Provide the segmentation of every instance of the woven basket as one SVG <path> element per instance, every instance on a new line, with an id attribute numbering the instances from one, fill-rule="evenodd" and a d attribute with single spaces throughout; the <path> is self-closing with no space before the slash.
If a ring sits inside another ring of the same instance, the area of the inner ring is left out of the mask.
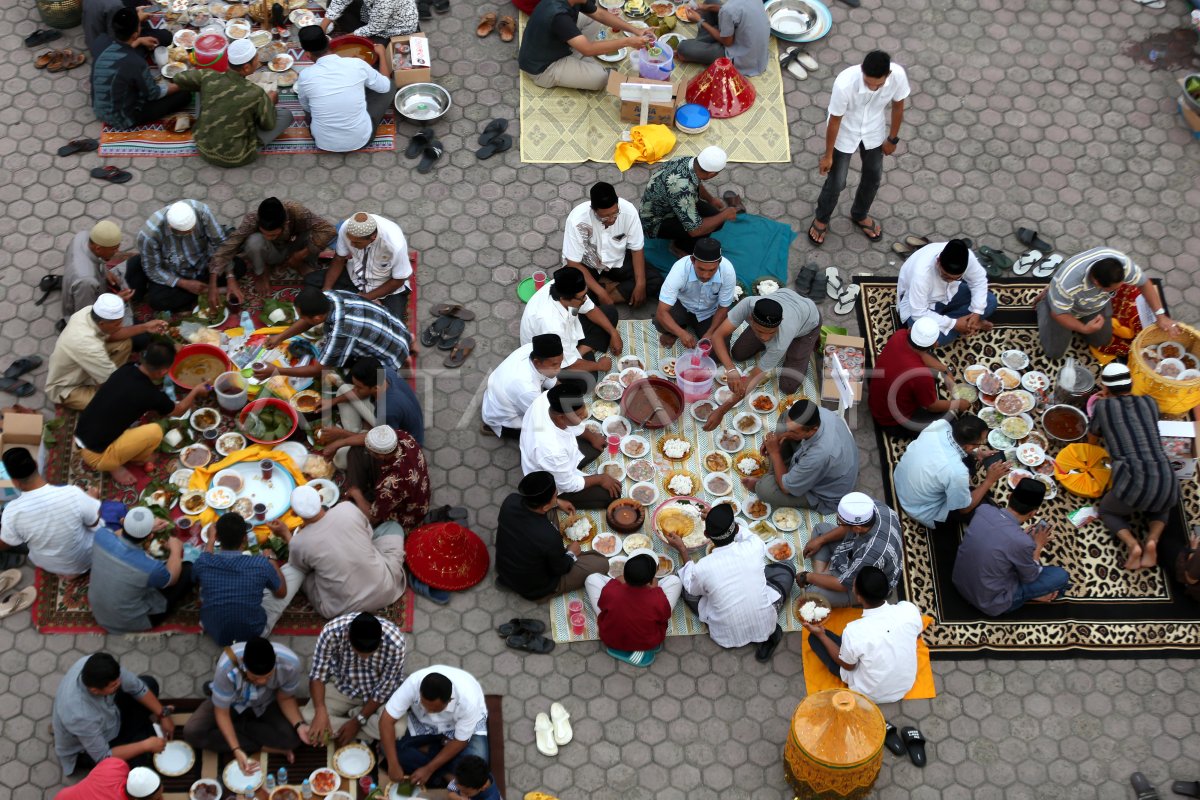
<path id="1" fill-rule="evenodd" d="M 82 9 L 81 0 L 37 0 L 36 4 L 44 23 L 54 28 L 65 29 L 81 25 Z"/>
<path id="2" fill-rule="evenodd" d="M 1200 378 L 1184 380 L 1167 379 L 1157 374 L 1141 354 L 1144 349 L 1169 341 L 1181 342 L 1189 353 L 1200 354 L 1200 331 L 1181 323 L 1176 323 L 1181 331 L 1175 334 L 1167 334 L 1155 325 L 1148 326 L 1139 333 L 1131 346 L 1129 364 L 1135 394 L 1152 396 L 1157 402 L 1163 415 L 1177 415 L 1186 413 L 1200 404 Z"/>

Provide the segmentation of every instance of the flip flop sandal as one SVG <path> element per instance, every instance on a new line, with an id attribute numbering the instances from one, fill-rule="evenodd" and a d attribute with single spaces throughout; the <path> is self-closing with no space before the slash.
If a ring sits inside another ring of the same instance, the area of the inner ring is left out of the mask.
<path id="1" fill-rule="evenodd" d="M 36 590 L 32 585 L 3 599 L 0 603 L 0 619 L 6 618 L 14 614 L 27 609 L 33 605 L 36 599 Z"/>
<path id="2" fill-rule="evenodd" d="M 34 64 L 37 69 L 45 69 L 51 64 L 60 59 L 63 51 L 59 50 L 50 50 L 39 54 L 36 58 Z"/>
<path id="3" fill-rule="evenodd" d="M 467 337 L 455 345 L 443 363 L 446 368 L 459 368 L 471 354 L 475 347 L 475 341 L 473 337 Z"/>
<path id="4" fill-rule="evenodd" d="M 71 141 L 57 150 L 57 155 L 61 157 L 69 156 L 78 153 L 90 152 L 95 151 L 99 148 L 99 141 L 89 138 L 83 138 Z"/>
<path id="5" fill-rule="evenodd" d="M 498 118 L 491 120 L 479 136 L 477 141 L 480 146 L 487 145 L 507 130 L 509 123 L 507 119 Z"/>
<path id="6" fill-rule="evenodd" d="M 920 731 L 914 727 L 908 726 L 900 729 L 900 736 L 904 744 L 910 758 L 913 764 L 918 767 L 924 767 L 927 762 L 927 758 L 925 750 L 925 745 L 926 741 Z"/>
<path id="7" fill-rule="evenodd" d="M 1196 798 L 1200 798 L 1200 782 L 1196 781 L 1177 781 L 1172 784 L 1172 792 L 1179 795 Z"/>
<path id="8" fill-rule="evenodd" d="M 420 21 L 427 21 L 432 19 L 432 13 L 430 3 L 418 3 L 418 16 Z"/>
<path id="9" fill-rule="evenodd" d="M 814 57 L 804 52 L 798 52 L 794 60 L 803 67 L 810 73 L 815 71 L 819 68 L 819 64 Z"/>
<path id="10" fill-rule="evenodd" d="M 416 170 L 422 174 L 428 174 L 432 169 L 435 164 L 441 157 L 443 153 L 443 148 L 441 142 L 434 140 L 429 143 L 424 149 L 422 158 Z"/>
<path id="11" fill-rule="evenodd" d="M 915 250 L 930 244 L 931 242 L 928 238 L 923 236 L 907 235 L 903 240 L 905 245 Z"/>
<path id="12" fill-rule="evenodd" d="M 1159 10 L 1165 8 L 1165 0 L 1136 0 L 1134 1 L 1145 8 L 1152 10 Z"/>
<path id="13" fill-rule="evenodd" d="M 86 55 L 82 53 L 76 53 L 70 49 L 62 50 L 62 58 L 56 63 L 50 64 L 47 68 L 48 72 L 54 73 L 71 70 L 84 64 L 86 60 Z"/>
<path id="14" fill-rule="evenodd" d="M 439 350 L 449 351 L 455 348 L 459 341 L 465 329 L 466 322 L 460 319 L 451 317 L 445 317 L 449 322 L 447 326 L 443 331 L 441 336 L 441 340 L 437 345 Z"/>
<path id="15" fill-rule="evenodd" d="M 827 296 L 839 297 L 846 289 L 846 285 L 841 278 L 836 268 L 831 266 L 825 269 L 827 292 Z"/>
<path id="16" fill-rule="evenodd" d="M 450 8 L 449 0 L 442 0 L 442 2 L 435 2 L 431 5 L 434 11 L 439 14 L 445 14 L 449 12 Z"/>
<path id="17" fill-rule="evenodd" d="M 829 233 L 829 227 L 827 222 L 822 229 L 817 227 L 817 222 L 814 220 L 807 232 L 807 235 L 811 243 L 819 247 L 824 245 L 824 237 Z M 814 231 L 822 237 L 821 240 L 815 239 L 813 235 Z"/>
<path id="18" fill-rule="evenodd" d="M 1032 277 L 1047 278 L 1052 276 L 1064 259 L 1062 255 L 1057 253 L 1053 253 L 1040 263 L 1034 266 L 1032 273 Z"/>
<path id="19" fill-rule="evenodd" d="M 1044 258 L 1043 253 L 1035 249 L 1027 252 L 1021 256 L 1014 264 L 1012 269 L 1014 274 L 1020 276 L 1028 274 L 1034 267 L 1039 262 Z"/>
<path id="20" fill-rule="evenodd" d="M 538 620 L 527 618 L 513 618 L 507 623 L 502 624 L 496 629 L 499 635 L 506 638 L 521 632 L 526 632 L 539 635 L 544 633 L 546 629 L 546 624 Z"/>
<path id="21" fill-rule="evenodd" d="M 8 569 L 0 573 L 0 594 L 7 593 L 18 585 L 22 578 L 22 572 L 18 569 Z"/>
<path id="22" fill-rule="evenodd" d="M 791 48 L 779 59 L 781 69 L 786 71 L 798 80 L 803 80 L 807 78 L 808 74 L 803 66 L 798 61 L 801 54 L 798 48 Z"/>
<path id="23" fill-rule="evenodd" d="M 491 34 L 495 28 L 497 20 L 497 14 L 494 12 L 488 12 L 481 17 L 476 30 L 476 37 L 483 38 Z"/>
<path id="24" fill-rule="evenodd" d="M 808 296 L 811 292 L 817 279 L 817 268 L 813 265 L 806 265 L 799 270 L 794 282 L 794 286 L 797 292 L 804 296 Z"/>
<path id="25" fill-rule="evenodd" d="M 1016 237 L 1020 242 L 1028 247 L 1039 250 L 1046 251 L 1052 250 L 1052 245 L 1046 242 L 1039 237 L 1036 231 L 1028 228 L 1019 227 L 1016 232 Z"/>
<path id="26" fill-rule="evenodd" d="M 509 16 L 505 16 L 500 19 L 498 27 L 498 34 L 501 41 L 508 44 L 514 40 L 516 32 L 516 23 L 513 17 Z"/>
<path id="27" fill-rule="evenodd" d="M 855 225 L 866 238 L 873 242 L 879 241 L 883 236 L 882 228 L 878 220 L 873 220 L 874 225 L 866 225 L 860 220 L 851 220 Z M 871 234 L 874 230 L 874 235 Z"/>
<path id="28" fill-rule="evenodd" d="M 6 369 L 2 376 L 4 379 L 14 379 L 19 377 L 38 368 L 44 362 L 41 357 L 35 355 L 20 358 Z"/>
<path id="29" fill-rule="evenodd" d="M 497 136 L 478 150 L 476 154 L 477 159 L 481 160 L 485 160 L 496 154 L 508 151 L 512 146 L 512 137 L 505 134 Z"/>
<path id="30" fill-rule="evenodd" d="M 857 285 L 852 285 L 846 291 L 839 295 L 833 308 L 835 314 L 843 316 L 847 315 L 853 311 L 856 305 L 861 291 L 861 287 Z"/>
<path id="31" fill-rule="evenodd" d="M 452 318 L 448 316 L 439 316 L 421 333 L 421 343 L 427 347 L 433 347 L 440 341 L 452 322 Z"/>
<path id="32" fill-rule="evenodd" d="M 111 166 L 93 168 L 90 172 L 91 176 L 95 178 L 113 183 L 122 184 L 131 180 L 133 176 L 130 172 Z"/>
<path id="33" fill-rule="evenodd" d="M 814 303 L 821 303 L 829 297 L 828 282 L 818 272 L 814 277 L 810 288 L 806 296 Z M 819 269 L 816 264 L 809 264 L 815 270 Z"/>
<path id="34" fill-rule="evenodd" d="M 468 322 L 476 319 L 476 314 L 463 306 L 454 304 L 443 304 L 435 308 L 434 312 L 435 316 L 442 317 L 454 317 Z"/>
<path id="35" fill-rule="evenodd" d="M 861 0 L 843 0 L 850 8 L 855 9 L 861 7 Z"/>
<path id="36" fill-rule="evenodd" d="M 1013 267 L 1013 260 L 1006 255 L 1002 251 L 996 250 L 988 246 L 985 245 L 978 247 L 977 254 L 981 261 L 985 260 L 989 262 L 997 269 L 1002 271 L 1011 270 Z"/>
<path id="37" fill-rule="evenodd" d="M 58 30 L 38 29 L 23 40 L 26 47 L 36 47 L 61 38 L 61 34 Z"/>
<path id="38" fill-rule="evenodd" d="M 1130 778 L 1130 783 L 1136 794 L 1136 800 L 1160 800 L 1160 795 L 1143 773 L 1139 771 L 1132 774 Z"/>
<path id="39" fill-rule="evenodd" d="M 32 384 L 27 382 L 9 378 L 0 378 L 0 391 L 6 392 L 20 398 L 25 398 L 34 394 L 35 388 Z"/>
<path id="40" fill-rule="evenodd" d="M 410 159 L 415 159 L 419 157 L 427 146 L 433 141 L 433 133 L 430 127 L 421 127 L 411 138 L 405 150 L 405 156 Z"/>
<path id="41" fill-rule="evenodd" d="M 884 744 L 886 748 L 896 756 L 904 756 L 906 752 L 905 746 L 900 737 L 899 731 L 892 723 L 887 723 L 886 728 Z"/>
<path id="42" fill-rule="evenodd" d="M 903 242 L 895 242 L 892 246 L 892 251 L 896 254 L 905 257 L 912 255 L 915 251 L 912 247 Z"/>
<path id="43" fill-rule="evenodd" d="M 547 654 L 553 651 L 555 647 L 555 643 L 547 637 L 525 632 L 506 637 L 506 645 L 511 648 L 538 654 Z"/>

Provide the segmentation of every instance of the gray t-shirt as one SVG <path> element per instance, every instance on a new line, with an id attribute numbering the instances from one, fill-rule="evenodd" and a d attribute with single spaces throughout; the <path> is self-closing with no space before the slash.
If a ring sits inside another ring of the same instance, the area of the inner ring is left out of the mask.
<path id="1" fill-rule="evenodd" d="M 764 371 L 770 371 L 781 364 L 788 348 L 795 338 L 811 333 L 820 323 L 820 314 L 815 304 L 810 300 L 799 295 L 791 289 L 780 288 L 770 295 L 770 299 L 777 301 L 783 309 L 783 319 L 776 336 L 766 343 L 758 364 L 759 368 Z M 744 298 L 728 313 L 728 318 L 733 324 L 735 329 L 747 321 L 756 302 L 764 298 L 755 296 Z"/>
<path id="2" fill-rule="evenodd" d="M 121 721 L 115 695 L 99 696 L 91 693 L 82 682 L 81 673 L 90 655 L 81 658 L 66 672 L 56 693 L 53 708 L 53 727 L 55 747 L 64 776 L 75 771 L 77 755 L 85 752 L 97 763 L 111 754 L 109 742 L 119 734 Z M 121 690 L 136 699 L 145 694 L 148 688 L 138 676 L 122 667 L 120 671 Z"/>
<path id="3" fill-rule="evenodd" d="M 763 3 L 758 0 L 728 0 L 722 6 L 718 16 L 718 30 L 723 37 L 734 36 L 732 44 L 725 48 L 727 56 L 742 75 L 748 77 L 757 76 L 765 71 L 768 63 L 768 47 L 771 34 L 770 23 Z"/>
<path id="4" fill-rule="evenodd" d="M 803 499 L 821 514 L 834 513 L 842 497 L 853 490 L 858 478 L 859 454 L 853 436 L 844 422 L 831 409 L 819 408 L 818 412 L 821 424 L 816 433 L 810 438 L 799 443 L 791 459 L 788 471 L 782 477 L 783 486 L 789 494 Z"/>

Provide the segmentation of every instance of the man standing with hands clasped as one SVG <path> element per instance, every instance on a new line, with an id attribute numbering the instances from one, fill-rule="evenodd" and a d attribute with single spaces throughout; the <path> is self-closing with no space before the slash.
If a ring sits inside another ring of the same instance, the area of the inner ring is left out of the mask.
<path id="1" fill-rule="evenodd" d="M 848 68 L 837 75 L 831 92 L 825 149 L 819 164 L 820 175 L 828 175 L 819 197 L 814 219 L 808 230 L 809 241 L 818 246 L 823 245 L 832 213 L 845 186 L 851 158 L 856 151 L 861 154 L 862 177 L 850 214 L 851 220 L 872 243 L 882 238 L 881 225 L 868 215 L 882 178 L 883 155 L 893 155 L 898 144 L 904 109 L 904 102 L 911 92 L 905 70 L 892 62 L 888 53 L 873 50 L 864 59 L 862 65 Z M 890 105 L 890 124 L 884 114 Z"/>

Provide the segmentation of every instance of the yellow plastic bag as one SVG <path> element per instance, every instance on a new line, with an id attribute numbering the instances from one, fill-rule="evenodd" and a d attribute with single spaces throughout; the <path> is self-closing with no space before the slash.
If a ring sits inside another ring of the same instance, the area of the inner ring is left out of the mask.
<path id="1" fill-rule="evenodd" d="M 619 169 L 623 172 L 631 168 L 634 163 L 640 161 L 648 163 L 654 163 L 669 154 L 676 144 L 676 135 L 668 128 L 660 123 L 641 126 L 636 126 L 631 129 L 631 142 L 618 142 L 614 155 L 614 159 Z"/>
<path id="2" fill-rule="evenodd" d="M 1107 490 L 1111 479 L 1110 456 L 1104 448 L 1092 444 L 1076 443 L 1065 446 L 1055 459 L 1055 479 L 1066 489 L 1076 495 L 1088 498 L 1098 498 Z"/>

